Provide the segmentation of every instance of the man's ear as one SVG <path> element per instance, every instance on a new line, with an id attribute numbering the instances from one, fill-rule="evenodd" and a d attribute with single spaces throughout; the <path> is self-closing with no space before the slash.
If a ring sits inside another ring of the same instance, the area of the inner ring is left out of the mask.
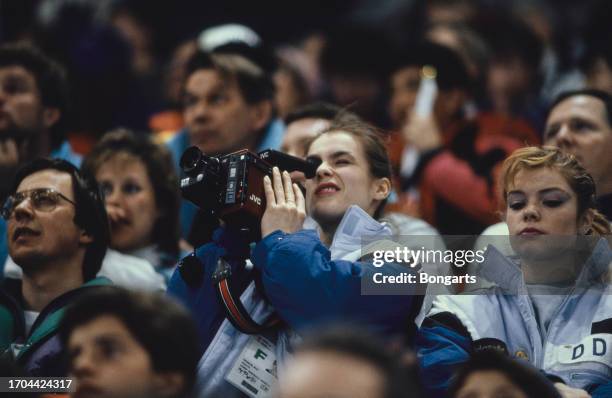
<path id="1" fill-rule="evenodd" d="M 158 396 L 163 397 L 173 397 L 178 396 L 179 392 L 183 389 L 185 381 L 183 375 L 177 372 L 161 372 L 154 375 L 153 386 Z"/>
<path id="2" fill-rule="evenodd" d="M 376 180 L 374 184 L 374 199 L 382 201 L 388 197 L 391 192 L 391 183 L 389 178 L 383 177 L 385 178 L 380 178 Z"/>
<path id="3" fill-rule="evenodd" d="M 45 128 L 49 129 L 50 128 L 58 122 L 61 116 L 61 112 L 59 108 L 51 107 L 46 107 L 43 111 L 43 121 Z"/>
<path id="4" fill-rule="evenodd" d="M 250 104 L 253 130 L 256 131 L 263 129 L 272 117 L 273 108 L 271 100 L 263 100 L 259 102 L 251 105 Z"/>

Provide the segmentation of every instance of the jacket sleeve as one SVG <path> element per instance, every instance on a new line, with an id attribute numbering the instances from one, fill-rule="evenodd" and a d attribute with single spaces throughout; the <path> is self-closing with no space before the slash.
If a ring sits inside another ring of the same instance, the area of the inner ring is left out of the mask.
<path id="1" fill-rule="evenodd" d="M 236 276 L 232 280 L 234 289 L 244 290 L 248 277 L 242 268 L 243 260 L 248 254 L 248 245 L 233 237 L 231 233 L 220 227 L 215 233 L 212 242 L 200 247 L 196 251 L 196 257 L 199 262 L 198 266 L 203 268 L 202 282 L 196 287 L 190 287 L 177 267 L 168 284 L 167 293 L 183 304 L 190 312 L 197 326 L 201 353 L 205 351 L 215 335 L 225 317 L 224 311 L 219 304 L 212 278 L 218 260 L 222 255 L 232 267 L 232 274 Z"/>
<path id="2" fill-rule="evenodd" d="M 437 398 L 445 397 L 453 375 L 459 366 L 469 359 L 472 342 L 469 333 L 457 317 L 447 312 L 443 312 L 426 318 L 418 332 L 416 342 L 416 349 L 420 367 L 422 381 L 430 396 Z"/>
<path id="3" fill-rule="evenodd" d="M 612 381 L 609 382 L 601 385 L 594 389 L 591 393 L 591 397 L 594 398 L 602 398 L 611 397 L 612 395 Z"/>
<path id="4" fill-rule="evenodd" d="M 373 272 L 392 273 L 397 274 L 399 266 L 394 268 L 385 266 L 377 269 L 365 262 L 335 261 L 330 260 L 330 251 L 320 241 L 314 230 L 303 230 L 292 234 L 275 231 L 257 244 L 252 254 L 252 260 L 255 267 L 261 271 L 263 285 L 267 297 L 282 318 L 292 327 L 297 330 L 314 326 L 326 322 L 356 323 L 378 333 L 391 333 L 406 332 L 414 323 L 414 318 L 422 302 L 421 297 L 407 295 L 403 296 L 391 295 L 362 295 L 361 287 L 362 277 Z M 402 271 L 411 271 L 407 268 L 402 267 Z"/>

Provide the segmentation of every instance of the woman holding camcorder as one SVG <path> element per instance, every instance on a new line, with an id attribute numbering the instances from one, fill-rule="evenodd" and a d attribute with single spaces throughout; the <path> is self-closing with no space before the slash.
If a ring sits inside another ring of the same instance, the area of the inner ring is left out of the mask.
<path id="1" fill-rule="evenodd" d="M 407 325 L 414 329 L 414 318 L 422 303 L 417 296 L 362 295 L 362 277 L 373 270 L 373 266 L 362 258 L 361 237 L 391 236 L 392 232 L 388 225 L 377 221 L 391 191 L 390 166 L 385 147 L 375 129 L 360 121 L 334 123 L 310 143 L 306 156 L 321 161 L 314 178 L 305 182 L 305 196 L 287 173 L 274 168 L 272 176 L 263 178 L 267 205 L 261 221 L 261 240 L 250 251 L 249 243 L 227 225 L 216 231 L 212 242 L 198 249 L 194 255 L 202 264 L 205 280 L 198 288 L 189 287 L 179 272 L 174 273 L 168 290 L 189 306 L 198 322 L 203 353 L 199 368 L 200 389 L 206 394 L 215 391 L 254 394 L 253 390 L 270 388 L 275 380 L 277 360 L 280 365 L 302 330 L 331 322 L 353 323 L 386 335 L 405 334 Z M 242 291 L 241 302 L 248 315 L 259 324 L 276 317 L 280 323 L 269 322 L 267 328 L 241 333 L 241 319 L 224 320 L 223 312 L 217 301 L 212 281 L 219 277 L 214 272 L 220 262 L 229 264 L 232 286 Z M 269 366 L 270 372 L 252 372 L 250 381 L 240 370 L 250 366 L 246 353 L 254 350 Z M 302 230 L 306 213 L 316 221 L 318 229 Z M 398 273 L 406 268 L 389 265 L 376 272 Z M 242 266 L 249 253 L 255 272 L 249 274 Z"/>

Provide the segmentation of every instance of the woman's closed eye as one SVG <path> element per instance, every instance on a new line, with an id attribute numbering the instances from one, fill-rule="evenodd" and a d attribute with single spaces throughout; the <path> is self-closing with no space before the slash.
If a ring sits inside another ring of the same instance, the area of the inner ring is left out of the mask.
<path id="1" fill-rule="evenodd" d="M 340 166 L 344 165 L 348 165 L 352 163 L 351 162 L 349 159 L 345 158 L 340 158 L 335 161 L 335 164 Z"/>
<path id="2" fill-rule="evenodd" d="M 526 197 L 522 192 L 518 192 L 514 191 L 509 193 L 508 192 L 507 199 L 506 198 L 508 208 L 515 211 L 522 209 L 525 206 L 526 202 Z"/>
<path id="3" fill-rule="evenodd" d="M 564 200 L 556 199 L 549 199 L 547 200 L 543 200 L 543 204 L 547 207 L 553 208 L 561 206 L 565 201 Z"/>
<path id="4" fill-rule="evenodd" d="M 569 201 L 569 196 L 563 192 L 557 191 L 548 192 L 543 195 L 541 199 L 543 205 L 550 208 L 554 208 L 562 206 L 568 199 Z"/>
<path id="5" fill-rule="evenodd" d="M 522 209 L 525 205 L 525 201 L 516 201 L 512 202 L 509 202 L 508 207 L 513 210 L 518 210 Z"/>

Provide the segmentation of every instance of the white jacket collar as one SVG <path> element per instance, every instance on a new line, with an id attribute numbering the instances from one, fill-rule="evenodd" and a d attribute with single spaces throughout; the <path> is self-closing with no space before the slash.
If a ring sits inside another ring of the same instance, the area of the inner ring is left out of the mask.
<path id="1" fill-rule="evenodd" d="M 379 237 L 392 235 L 391 229 L 385 224 L 381 224 L 373 218 L 357 205 L 352 205 L 345 213 L 334 235 L 330 249 L 332 260 L 337 259 L 343 259 L 351 261 L 355 261 L 362 257 L 361 250 L 362 244 L 366 243 L 361 241 L 370 237 Z"/>

